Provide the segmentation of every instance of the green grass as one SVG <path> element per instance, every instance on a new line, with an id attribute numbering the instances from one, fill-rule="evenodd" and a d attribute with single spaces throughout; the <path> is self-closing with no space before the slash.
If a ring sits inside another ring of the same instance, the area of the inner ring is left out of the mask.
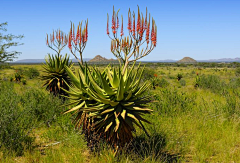
<path id="1" fill-rule="evenodd" d="M 102 149 L 97 153 L 90 152 L 82 135 L 78 131 L 74 129 L 71 116 L 61 114 L 67 107 L 60 107 L 62 102 L 57 98 L 52 97 L 41 87 L 42 82 L 39 78 L 27 79 L 27 85 L 14 82 L 10 83 L 12 92 L 4 90 L 1 94 L 0 99 L 6 109 L 10 107 L 10 103 L 6 103 L 3 98 L 7 97 L 18 103 L 12 102 L 13 106 L 21 111 L 30 111 L 31 114 L 27 114 L 21 117 L 27 121 L 34 119 L 30 126 L 25 127 L 23 121 L 19 122 L 19 128 L 23 128 L 23 132 L 29 131 L 27 135 L 34 138 L 30 148 L 25 150 L 18 156 L 15 154 L 4 154 L 4 148 L 0 148 L 0 162 L 103 162 L 208 162 L 240 162 L 240 97 L 240 81 L 235 68 L 228 68 L 227 66 L 219 68 L 200 68 L 190 65 L 185 67 L 169 66 L 149 66 L 147 71 L 144 75 L 144 79 L 154 79 L 154 73 L 159 79 L 159 84 L 155 89 L 151 89 L 148 93 L 153 95 L 153 101 L 149 106 L 154 110 L 153 114 L 146 117 L 152 124 L 145 124 L 147 130 L 151 135 L 149 139 L 142 131 L 137 130 L 134 141 L 128 151 L 122 153 L 121 155 L 115 154 L 113 150 L 104 145 Z M 10 69 L 4 69 L 0 71 L 0 79 L 4 77 L 9 78 L 19 67 L 27 69 L 31 67 L 36 68 L 43 75 L 41 65 L 15 65 Z M 201 80 L 199 87 L 195 89 L 196 73 L 198 73 Z M 183 78 L 177 82 L 177 76 L 180 72 Z"/>

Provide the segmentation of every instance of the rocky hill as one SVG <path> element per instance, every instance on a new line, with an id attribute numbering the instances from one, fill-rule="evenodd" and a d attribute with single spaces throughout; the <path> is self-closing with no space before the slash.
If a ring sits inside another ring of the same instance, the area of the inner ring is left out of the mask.
<path id="1" fill-rule="evenodd" d="M 110 62 L 115 61 L 117 60 L 111 59 L 105 59 L 107 58 L 100 56 L 102 55 L 98 55 L 96 56 L 92 59 L 88 61 L 91 62 Z"/>
<path id="2" fill-rule="evenodd" d="M 176 62 L 179 63 L 197 63 L 197 61 L 192 58 L 188 57 L 184 57 L 184 58 Z"/>

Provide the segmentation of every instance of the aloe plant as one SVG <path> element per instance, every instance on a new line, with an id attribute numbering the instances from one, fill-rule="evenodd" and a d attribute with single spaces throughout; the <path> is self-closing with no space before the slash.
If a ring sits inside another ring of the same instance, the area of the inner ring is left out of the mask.
<path id="1" fill-rule="evenodd" d="M 71 81 L 65 69 L 65 67 L 67 67 L 71 68 L 73 65 L 72 61 L 69 60 L 69 56 L 67 56 L 67 53 L 62 59 L 62 56 L 60 55 L 52 55 L 48 54 L 48 59 L 44 60 L 46 61 L 46 64 L 43 64 L 44 72 L 46 73 L 42 76 L 42 80 L 44 80 L 44 82 L 43 86 L 46 86 L 47 91 L 48 90 L 56 96 L 57 95 L 68 95 L 64 91 L 60 89 L 61 87 L 67 90 L 68 90 L 68 85 L 69 85 Z"/>
<path id="2" fill-rule="evenodd" d="M 66 92 L 60 89 L 61 87 L 67 90 L 69 89 L 67 85 L 69 85 L 71 81 L 65 69 L 65 67 L 67 67 L 71 68 L 73 65 L 72 61 L 70 61 L 69 57 L 67 54 L 63 57 L 62 58 L 61 52 L 68 43 L 68 36 L 64 34 L 61 30 L 55 30 L 57 31 L 53 31 L 53 33 L 49 35 L 50 39 L 50 41 L 49 42 L 48 35 L 47 33 L 46 44 L 46 45 L 57 53 L 56 55 L 52 55 L 48 54 L 48 59 L 45 59 L 46 63 L 47 64 L 43 64 L 44 72 L 46 73 L 41 77 L 43 78 L 41 79 L 45 81 L 43 85 L 44 87 L 45 85 L 47 90 L 48 90 L 56 96 L 57 95 L 63 95 L 67 96 Z"/>
<path id="3" fill-rule="evenodd" d="M 143 96 L 144 92 L 150 87 L 150 83 L 147 80 L 144 84 L 140 85 L 143 69 L 138 68 L 135 70 L 133 65 L 131 69 L 127 69 L 123 75 L 122 73 L 123 69 L 107 67 L 103 72 L 95 68 L 90 69 L 86 64 L 85 68 L 81 67 L 80 68 L 76 75 L 72 72 L 70 68 L 66 67 L 66 69 L 72 81 L 73 86 L 70 86 L 70 90 L 66 91 L 70 96 L 71 104 L 73 107 L 64 113 L 72 112 L 77 113 L 76 122 L 77 125 L 83 126 L 83 129 L 88 129 L 94 130 L 95 134 L 104 139 L 113 146 L 122 146 L 133 139 L 133 133 L 135 130 L 134 124 L 135 125 L 141 128 L 146 132 L 146 131 L 141 121 L 151 123 L 142 117 L 143 114 L 148 114 L 152 112 L 152 110 L 147 108 L 147 104 L 150 100 L 150 96 Z"/>

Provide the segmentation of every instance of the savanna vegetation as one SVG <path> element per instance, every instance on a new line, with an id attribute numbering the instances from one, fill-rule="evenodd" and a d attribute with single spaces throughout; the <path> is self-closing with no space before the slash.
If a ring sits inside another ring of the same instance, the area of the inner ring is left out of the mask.
<path id="1" fill-rule="evenodd" d="M 1 85 L 0 83 L 1 94 L 0 98 L 1 102 L 1 130 L 0 134 L 1 150 L 1 162 L 109 162 L 215 162 L 228 162 L 240 160 L 239 155 L 240 149 L 238 145 L 240 141 L 239 135 L 240 131 L 239 125 L 240 107 L 239 103 L 240 81 L 237 68 L 226 68 L 230 64 L 225 64 L 226 67 L 220 68 L 210 68 L 196 67 L 192 65 L 185 65 L 185 67 L 160 67 L 154 66 L 154 69 L 149 63 L 144 72 L 142 80 L 148 79 L 152 81 L 151 88 L 145 93 L 154 96 L 149 107 L 153 110 L 152 114 L 143 117 L 152 123 L 150 124 L 145 123 L 145 127 L 150 137 L 149 137 L 141 130 L 136 128 L 135 138 L 130 147 L 118 154 L 115 154 L 113 149 L 102 143 L 97 151 L 93 152 L 88 146 L 84 134 L 75 129 L 73 121 L 75 117 L 68 114 L 61 114 L 68 109 L 63 104 L 68 102 L 51 95 L 41 86 L 39 77 L 31 78 L 24 73 L 32 68 L 39 72 L 40 76 L 44 75 L 43 69 L 41 65 L 15 65 L 1 70 Z M 23 76 L 27 81 L 26 85 L 20 82 L 15 81 L 9 82 L 18 70 L 23 70 Z M 181 80 L 177 79 L 179 73 L 183 74 Z M 79 69 L 75 63 L 74 69 Z M 183 85 L 180 81 L 185 81 Z"/>
<path id="2" fill-rule="evenodd" d="M 54 51 L 55 55 L 49 55 L 44 65 L 1 65 L 0 78 L 0 162 L 238 162 L 240 158 L 239 154 L 240 132 L 240 101 L 239 94 L 240 90 L 239 63 L 220 64 L 214 63 L 183 64 L 171 63 L 149 63 L 141 64 L 137 61 L 149 54 L 157 46 L 157 27 L 155 21 L 148 14 L 144 17 L 139 10 L 135 13 L 129 10 L 128 17 L 128 37 L 124 36 L 123 25 L 119 26 L 118 12 L 113 9 L 111 35 L 109 31 L 109 19 L 107 23 L 107 34 L 111 41 L 111 51 L 118 60 L 120 64 L 110 65 L 89 65 L 83 62 L 83 52 L 86 47 L 88 39 L 88 20 L 78 25 L 76 31 L 72 22 L 69 34 L 63 33 L 60 29 L 47 36 L 46 41 L 47 46 Z M 67 46 L 71 53 L 80 62 L 73 64 L 70 60 L 68 54 L 64 55 L 60 52 Z"/>

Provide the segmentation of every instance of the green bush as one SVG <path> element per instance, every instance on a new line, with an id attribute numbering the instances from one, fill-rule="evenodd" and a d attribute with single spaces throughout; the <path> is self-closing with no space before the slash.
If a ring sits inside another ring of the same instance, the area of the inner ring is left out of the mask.
<path id="1" fill-rule="evenodd" d="M 166 79 L 157 77 L 156 77 L 151 80 L 152 84 L 152 86 L 155 90 L 156 87 L 160 87 L 164 88 L 168 86 L 169 84 L 169 83 Z"/>
<path id="2" fill-rule="evenodd" d="M 186 81 L 182 79 L 182 80 L 179 81 L 179 82 L 181 86 L 186 86 Z"/>
<path id="3" fill-rule="evenodd" d="M 0 148 L 3 150 L 4 154 L 9 153 L 14 153 L 17 155 L 22 155 L 24 149 L 31 149 L 34 138 L 30 136 L 30 132 L 33 127 L 33 125 L 35 121 L 31 116 L 30 111 L 29 109 L 23 109 L 20 104 L 21 102 L 21 97 L 17 95 L 14 91 L 13 84 L 11 83 L 3 82 L 5 83 L 0 83 L 0 92 L 1 90 L 0 99 Z"/>
<path id="4" fill-rule="evenodd" d="M 177 78 L 178 82 L 179 81 L 183 78 L 183 75 L 180 73 L 178 73 Z"/>
<path id="5" fill-rule="evenodd" d="M 35 68 L 30 68 L 24 71 L 24 75 L 25 75 L 30 79 L 32 79 L 38 77 L 40 75 L 39 71 Z"/>
<path id="6" fill-rule="evenodd" d="M 240 76 L 240 67 L 236 68 L 235 72 L 236 76 Z"/>
<path id="7" fill-rule="evenodd" d="M 143 73 L 142 80 L 144 81 L 149 80 L 155 77 L 154 74 L 157 74 L 156 70 L 155 72 L 153 68 L 145 68 L 145 69 Z"/>
<path id="8" fill-rule="evenodd" d="M 46 94 L 42 91 L 31 88 L 25 89 L 21 94 L 17 94 L 14 88 L 14 84 L 10 82 L 0 82 L 0 89 L 1 92 L 0 97 L 0 149 L 3 150 L 4 154 L 11 154 L 22 155 L 25 149 L 32 150 L 32 145 L 34 138 L 31 133 L 32 129 L 38 127 L 42 126 L 43 123 L 49 126 L 58 118 L 63 110 L 63 108 L 58 105 L 62 105 L 62 101 L 54 96 Z"/>
<path id="9" fill-rule="evenodd" d="M 173 89 L 165 88 L 160 90 L 158 94 L 154 95 L 155 101 L 157 101 L 151 104 L 154 105 L 150 108 L 157 108 L 153 110 L 155 110 L 161 114 L 163 115 L 174 116 L 177 114 L 180 114 L 191 110 L 196 103 L 195 101 L 196 97 L 195 93 L 190 95 L 183 92 L 179 92 L 175 89 Z"/>
<path id="10" fill-rule="evenodd" d="M 220 77 L 216 75 L 201 75 L 203 76 L 199 76 L 199 82 L 198 80 L 199 87 L 204 89 L 208 89 L 215 93 L 223 93 L 228 86 L 227 85 L 224 81 L 221 81 Z"/>

